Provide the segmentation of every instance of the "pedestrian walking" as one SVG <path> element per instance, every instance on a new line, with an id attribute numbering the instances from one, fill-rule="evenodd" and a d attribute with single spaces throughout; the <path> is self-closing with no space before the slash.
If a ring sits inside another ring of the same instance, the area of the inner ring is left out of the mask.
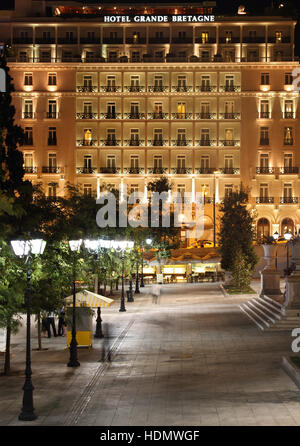
<path id="1" fill-rule="evenodd" d="M 161 290 L 161 285 L 159 284 L 154 284 L 152 287 L 152 295 L 153 303 L 157 304 L 158 302 L 158 297 L 160 296 Z"/>
<path id="2" fill-rule="evenodd" d="M 65 329 L 66 325 L 65 320 L 65 312 L 64 305 L 60 310 L 59 314 L 58 327 L 58 336 L 64 336 L 65 334 Z"/>
<path id="3" fill-rule="evenodd" d="M 47 326 L 48 338 L 51 338 L 51 326 L 52 328 L 54 337 L 57 337 L 57 334 L 55 324 L 55 313 L 53 312 L 48 312 L 47 315 Z"/>
<path id="4" fill-rule="evenodd" d="M 107 324 L 103 324 L 103 333 L 104 335 L 102 343 L 102 347 L 101 358 L 100 362 L 105 362 L 106 358 L 110 363 L 111 361 L 111 353 L 110 349 L 109 332 L 109 324 L 105 323 Z"/>

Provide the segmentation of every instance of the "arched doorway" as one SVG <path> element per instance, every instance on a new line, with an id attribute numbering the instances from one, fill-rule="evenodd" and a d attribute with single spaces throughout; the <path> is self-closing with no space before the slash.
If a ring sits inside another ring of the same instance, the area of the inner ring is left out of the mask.
<path id="1" fill-rule="evenodd" d="M 265 237 L 269 237 L 270 235 L 270 224 L 267 218 L 260 218 L 257 223 L 257 239 L 258 241 L 262 241 Z"/>
<path id="2" fill-rule="evenodd" d="M 293 220 L 289 218 L 286 218 L 282 220 L 281 225 L 281 233 L 282 237 L 286 232 L 292 232 L 290 233 L 294 234 L 294 224 Z"/>

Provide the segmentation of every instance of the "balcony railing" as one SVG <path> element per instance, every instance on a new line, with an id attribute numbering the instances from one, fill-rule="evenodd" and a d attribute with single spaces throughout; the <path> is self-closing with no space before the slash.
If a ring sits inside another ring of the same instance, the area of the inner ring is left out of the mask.
<path id="1" fill-rule="evenodd" d="M 26 166 L 24 167 L 25 173 L 26 174 L 36 174 L 37 172 L 37 167 L 33 166 Z"/>
<path id="2" fill-rule="evenodd" d="M 106 44 L 122 44 L 123 42 L 123 38 L 121 37 L 112 38 L 114 37 L 108 37 L 104 36 L 103 39 L 103 43 Z"/>
<path id="3" fill-rule="evenodd" d="M 275 172 L 275 168 L 273 167 L 256 167 L 256 174 L 274 174 Z"/>
<path id="4" fill-rule="evenodd" d="M 98 115 L 97 113 L 78 112 L 77 114 L 76 112 L 76 118 L 79 119 L 97 119 Z"/>
<path id="5" fill-rule="evenodd" d="M 216 86 L 208 85 L 199 85 L 201 86 L 196 86 L 196 91 L 199 92 L 214 92 L 218 89 L 217 88 Z"/>
<path id="6" fill-rule="evenodd" d="M 56 146 L 57 144 L 57 139 L 55 138 L 48 138 L 48 146 Z"/>
<path id="7" fill-rule="evenodd" d="M 194 89 L 193 88 L 192 86 L 182 86 L 176 85 L 178 86 L 172 86 L 172 91 L 175 92 L 190 92 Z"/>
<path id="8" fill-rule="evenodd" d="M 252 37 L 247 36 L 243 37 L 243 43 L 265 43 L 265 37 L 261 36 L 262 37 Z"/>
<path id="9" fill-rule="evenodd" d="M 46 112 L 46 118 L 49 119 L 58 119 L 58 113 L 56 112 Z"/>
<path id="10" fill-rule="evenodd" d="M 256 197 L 256 203 L 259 204 L 273 204 L 274 202 L 274 197 Z"/>
<path id="11" fill-rule="evenodd" d="M 152 113 L 148 113 L 148 119 L 168 119 L 168 113 L 158 112 L 150 112 Z"/>
<path id="12" fill-rule="evenodd" d="M 227 119 L 231 120 L 236 119 L 240 119 L 240 113 L 220 113 L 220 118 L 223 119 Z"/>
<path id="13" fill-rule="evenodd" d="M 120 119 L 121 117 L 121 113 L 107 112 L 105 113 L 100 113 L 100 118 L 103 119 Z"/>
<path id="14" fill-rule="evenodd" d="M 196 37 L 195 41 L 197 42 L 195 43 L 205 44 L 203 45 L 208 44 L 212 44 L 216 43 L 216 39 L 215 37 L 211 37 L 203 41 L 202 37 Z"/>
<path id="15" fill-rule="evenodd" d="M 212 113 L 200 112 L 201 113 L 196 113 L 196 119 L 202 119 L 206 120 L 215 119 L 216 117 L 216 113 Z"/>
<path id="16" fill-rule="evenodd" d="M 283 143 L 285 144 L 283 145 L 293 145 L 294 143 L 294 142 L 293 138 L 285 138 Z"/>
<path id="17" fill-rule="evenodd" d="M 42 166 L 42 173 L 59 174 L 61 172 L 61 168 L 60 167 L 48 166 Z"/>
<path id="18" fill-rule="evenodd" d="M 240 43 L 240 37 L 219 37 L 219 43 L 223 44 L 224 43 L 229 43 L 227 44 L 236 43 Z"/>
<path id="19" fill-rule="evenodd" d="M 192 113 L 172 113 L 172 119 L 192 119 L 193 115 Z"/>
<path id="20" fill-rule="evenodd" d="M 216 140 L 206 139 L 199 139 L 201 140 L 196 140 L 196 145 L 201 146 L 216 146 Z"/>
<path id="21" fill-rule="evenodd" d="M 100 167 L 99 169 L 99 173 L 106 174 L 115 174 L 120 173 L 120 168 L 118 167 Z"/>
<path id="22" fill-rule="evenodd" d="M 63 37 L 58 37 L 58 44 L 77 44 L 77 38 L 69 39 L 71 38 Z"/>
<path id="23" fill-rule="evenodd" d="M 77 92 L 97 92 L 98 89 L 97 86 L 77 86 Z"/>
<path id="24" fill-rule="evenodd" d="M 81 140 L 77 140 L 77 146 L 97 146 L 97 140 L 91 139 L 92 140 L 79 139 Z"/>
<path id="25" fill-rule="evenodd" d="M 298 204 L 298 197 L 280 197 L 280 204 Z"/>
<path id="26" fill-rule="evenodd" d="M 178 175 L 185 174 L 191 174 L 192 172 L 192 168 L 180 167 L 174 167 L 176 168 L 171 168 L 171 173 L 174 174 L 180 174 Z"/>
<path id="27" fill-rule="evenodd" d="M 136 85 L 134 86 L 124 86 L 124 91 L 129 92 L 143 92 L 145 91 L 145 87 L 143 86 L 138 85 L 138 86 Z"/>
<path id="28" fill-rule="evenodd" d="M 102 145 L 100 146 L 119 146 L 121 142 L 120 140 L 112 139 L 107 139 L 105 140 L 101 140 L 100 144 Z"/>
<path id="29" fill-rule="evenodd" d="M 261 138 L 260 141 L 260 145 L 269 145 L 269 138 Z"/>
<path id="30" fill-rule="evenodd" d="M 148 86 L 148 91 L 151 92 L 166 92 L 170 89 L 169 88 L 168 86 L 159 85 L 155 85 L 153 86 Z"/>
<path id="31" fill-rule="evenodd" d="M 261 119 L 270 119 L 271 117 L 271 113 L 269 112 L 265 112 L 261 111 L 258 116 Z"/>
<path id="32" fill-rule="evenodd" d="M 13 43 L 16 44 L 32 44 L 33 42 L 33 37 L 13 37 Z"/>
<path id="33" fill-rule="evenodd" d="M 294 112 L 284 112 L 283 114 L 283 118 L 286 119 L 295 119 L 295 117 L 296 117 Z"/>
<path id="34" fill-rule="evenodd" d="M 126 44 L 145 44 L 146 42 L 146 37 L 126 37 Z"/>
<path id="35" fill-rule="evenodd" d="M 195 170 L 197 174 L 213 174 L 216 170 L 216 168 L 210 167 L 199 167 L 201 168 L 196 168 Z"/>
<path id="36" fill-rule="evenodd" d="M 100 44 L 100 37 L 80 37 L 80 43 L 83 44 Z"/>
<path id="37" fill-rule="evenodd" d="M 279 169 L 279 173 L 282 174 L 298 174 L 299 172 L 299 168 L 297 167 L 280 167 Z"/>
<path id="38" fill-rule="evenodd" d="M 128 139 L 130 140 L 125 140 L 124 142 L 125 146 L 144 146 L 145 141 L 140 139 Z"/>
<path id="39" fill-rule="evenodd" d="M 24 119 L 34 119 L 35 117 L 35 113 L 33 112 L 23 112 L 22 117 Z"/>
<path id="40" fill-rule="evenodd" d="M 191 37 L 173 37 L 172 39 L 172 43 L 175 44 L 189 44 L 193 42 L 193 38 Z"/>
<path id="41" fill-rule="evenodd" d="M 224 167 L 219 169 L 222 174 L 225 174 L 236 175 L 240 174 L 240 168 L 230 167 Z"/>
<path id="42" fill-rule="evenodd" d="M 162 175 L 167 173 L 168 169 L 167 168 L 159 167 L 151 167 L 153 168 L 148 168 L 148 173 L 151 174 L 158 174 Z"/>
<path id="43" fill-rule="evenodd" d="M 280 38 L 277 38 L 273 36 L 274 37 L 269 37 L 268 40 L 269 43 L 291 43 L 291 38 L 288 36 L 284 36 Z"/>
<path id="44" fill-rule="evenodd" d="M 55 37 L 49 37 L 45 38 L 41 37 L 36 37 L 35 42 L 37 44 L 54 44 L 55 42 Z"/>
<path id="45" fill-rule="evenodd" d="M 95 167 L 77 167 L 76 169 L 76 173 L 79 174 L 93 174 L 97 173 L 97 168 Z"/>
<path id="46" fill-rule="evenodd" d="M 172 146 L 191 146 L 192 144 L 192 140 L 180 139 L 175 139 L 177 140 L 172 140 Z"/>
<path id="47" fill-rule="evenodd" d="M 125 120 L 126 119 L 143 119 L 145 118 L 145 114 L 144 113 L 136 112 L 138 113 L 134 112 L 129 112 L 131 113 L 124 113 Z"/>
<path id="48" fill-rule="evenodd" d="M 169 37 L 165 36 L 160 36 L 162 37 L 149 37 L 149 44 L 158 44 L 169 43 Z"/>
<path id="49" fill-rule="evenodd" d="M 121 90 L 121 86 L 117 86 L 105 85 L 106 86 L 101 86 L 100 88 L 102 92 L 120 92 Z"/>
<path id="50" fill-rule="evenodd" d="M 224 139 L 226 140 L 220 140 L 220 145 L 225 146 L 239 146 L 240 142 L 239 140 L 230 140 Z"/>
<path id="51" fill-rule="evenodd" d="M 168 140 L 160 139 L 153 139 L 148 141 L 148 146 L 167 146 L 168 144 Z"/>
<path id="52" fill-rule="evenodd" d="M 124 168 L 124 173 L 131 174 L 144 174 L 145 170 L 144 168 L 136 167 L 128 167 Z"/>
<path id="53" fill-rule="evenodd" d="M 33 140 L 32 136 L 31 138 L 26 138 L 25 136 L 24 140 L 23 145 L 29 146 L 33 145 Z"/>
<path id="54" fill-rule="evenodd" d="M 223 92 L 239 92 L 240 90 L 240 86 L 236 85 L 224 85 L 220 86 L 220 91 Z"/>

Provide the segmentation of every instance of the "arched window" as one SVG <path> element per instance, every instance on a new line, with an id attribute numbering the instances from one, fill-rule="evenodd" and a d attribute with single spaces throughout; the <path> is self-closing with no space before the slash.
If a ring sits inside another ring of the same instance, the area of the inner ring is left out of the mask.
<path id="1" fill-rule="evenodd" d="M 281 227 L 281 233 L 282 237 L 286 232 L 292 232 L 290 233 L 294 234 L 294 224 L 293 220 L 289 218 L 286 218 L 282 220 Z"/>
<path id="2" fill-rule="evenodd" d="M 262 218 L 258 220 L 257 225 L 257 239 L 258 241 L 262 241 L 265 237 L 269 237 L 270 235 L 270 224 L 267 218 Z"/>

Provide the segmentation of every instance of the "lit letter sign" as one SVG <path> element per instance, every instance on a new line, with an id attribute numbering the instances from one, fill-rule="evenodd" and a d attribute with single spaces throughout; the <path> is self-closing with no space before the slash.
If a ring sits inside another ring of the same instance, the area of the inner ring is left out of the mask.
<path id="1" fill-rule="evenodd" d="M 164 15 L 137 15 L 130 17 L 131 16 L 113 15 L 107 15 L 103 17 L 104 23 L 128 23 L 132 22 L 139 23 L 162 23 L 173 22 L 180 23 L 184 22 L 191 23 L 214 22 L 216 17 L 213 15 L 174 15 L 170 16 Z"/>

